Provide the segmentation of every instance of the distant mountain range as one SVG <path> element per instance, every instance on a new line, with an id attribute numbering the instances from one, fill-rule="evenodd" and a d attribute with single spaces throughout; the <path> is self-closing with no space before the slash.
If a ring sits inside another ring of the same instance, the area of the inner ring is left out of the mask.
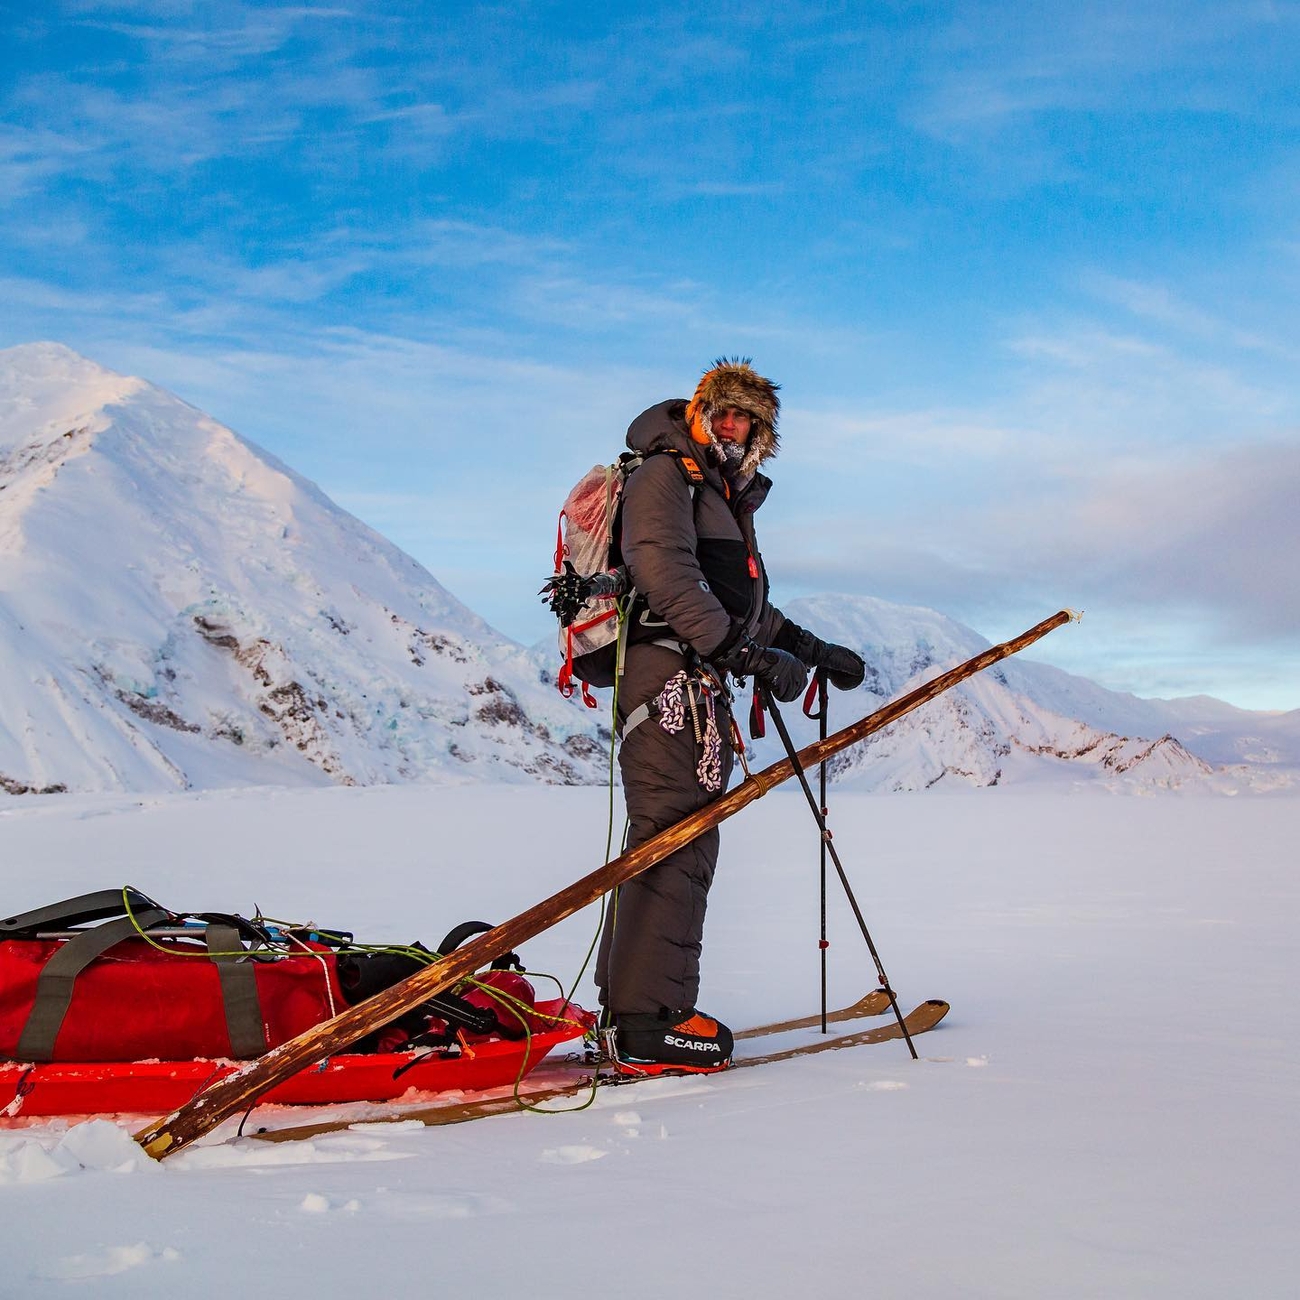
<path id="1" fill-rule="evenodd" d="M 1242 789 L 1266 790 L 1293 784 L 1300 769 L 1300 711 L 1275 714 L 1245 711 L 1206 696 L 1174 700 L 1139 699 L 1018 655 L 965 682 L 835 760 L 834 779 L 858 788 L 886 791 L 925 789 L 940 783 L 985 786 L 1033 781 L 1102 781 L 1118 788 L 1157 790 L 1205 783 L 1227 791 Z M 845 724 L 988 647 L 989 642 L 966 626 L 932 611 L 861 597 L 824 596 L 787 602 L 784 613 L 822 636 L 857 648 L 869 663 L 867 680 L 851 701 L 831 691 L 832 726 Z M 814 739 L 812 727 L 793 706 L 784 710 L 800 743 Z M 778 756 L 770 736 L 758 755 L 761 762 Z"/>
<path id="2" fill-rule="evenodd" d="M 114 374 L 54 343 L 0 350 L 0 790 L 10 793 L 200 789 L 235 785 L 490 780 L 591 784 L 606 779 L 608 716 L 564 700 L 553 688 L 554 643 L 524 649 L 502 636 L 440 586 L 431 574 L 275 458 L 174 396 L 141 380 Z M 957 783 L 979 786 L 1036 780 L 1101 781 L 1119 788 L 1159 789 L 1191 784 L 1260 789 L 1290 783 L 1300 766 L 1300 714 L 1252 714 L 1211 699 L 1139 700 L 1039 664 L 1013 659 L 920 710 L 835 762 L 834 779 L 872 790 L 910 790 Z M 869 660 L 868 680 L 851 701 L 834 698 L 838 726 L 988 645 L 975 632 L 938 614 L 864 598 L 828 596 L 789 602 L 786 612 L 822 635 L 855 647 Z M 756 749 L 758 762 L 776 757 L 771 736 Z M 801 741 L 812 725 L 790 713 Z"/>

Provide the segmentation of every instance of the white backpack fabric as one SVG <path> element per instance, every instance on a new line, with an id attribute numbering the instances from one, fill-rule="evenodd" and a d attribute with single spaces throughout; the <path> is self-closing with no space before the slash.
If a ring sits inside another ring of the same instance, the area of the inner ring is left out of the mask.
<path id="1" fill-rule="evenodd" d="M 552 596 L 552 606 L 560 620 L 559 647 L 564 661 L 557 677 L 557 687 L 567 698 L 573 694 L 576 680 L 581 684 L 584 704 L 598 707 L 588 685 L 612 686 L 616 679 L 621 626 L 620 600 L 630 593 L 626 571 L 617 552 L 616 525 L 622 493 L 628 475 L 641 463 L 641 456 L 628 453 L 611 465 L 594 465 L 571 490 L 560 513 L 555 556 L 555 575 L 548 586 L 554 592 L 557 584 L 563 584 L 563 597 Z"/>
<path id="2" fill-rule="evenodd" d="M 626 481 L 648 456 L 669 454 L 679 467 L 694 497 L 706 478 L 694 459 L 670 447 L 645 453 L 624 452 L 614 464 L 593 466 L 571 490 L 559 515 L 554 563 L 555 572 L 541 590 L 559 620 L 559 643 L 563 664 L 557 676 L 557 687 L 568 699 L 579 682 L 584 703 L 593 708 L 599 705 L 588 686 L 613 686 L 621 670 L 626 616 L 636 595 L 620 553 L 619 514 Z"/>

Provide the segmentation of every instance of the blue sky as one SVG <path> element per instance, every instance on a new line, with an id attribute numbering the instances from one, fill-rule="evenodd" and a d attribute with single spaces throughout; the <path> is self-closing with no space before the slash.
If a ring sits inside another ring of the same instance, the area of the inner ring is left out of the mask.
<path id="1" fill-rule="evenodd" d="M 628 421 L 652 401 L 687 393 L 713 356 L 742 352 L 784 386 L 783 449 L 760 530 L 778 598 L 835 590 L 936 607 L 999 639 L 1068 604 L 1088 611 L 1085 621 L 1036 647 L 1037 656 L 1139 694 L 1211 693 L 1252 708 L 1300 707 L 1300 6 L 1295 3 L 822 3 L 608 6 L 424 3 L 288 5 L 84 0 L 0 7 L 0 346 L 49 338 L 170 388 L 280 456 L 402 546 L 502 631 L 528 642 L 550 630 L 534 593 L 548 568 L 557 505 L 581 471 L 617 453 Z"/>

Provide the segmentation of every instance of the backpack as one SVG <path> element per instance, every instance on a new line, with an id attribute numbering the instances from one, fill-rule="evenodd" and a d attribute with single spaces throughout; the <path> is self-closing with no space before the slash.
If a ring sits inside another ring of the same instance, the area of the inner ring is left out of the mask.
<path id="1" fill-rule="evenodd" d="M 578 681 L 586 707 L 599 707 L 589 688 L 613 686 L 622 669 L 627 617 L 636 594 L 622 560 L 620 544 L 622 495 L 628 479 L 648 456 L 665 454 L 674 457 L 693 493 L 706 481 L 696 461 L 673 447 L 645 453 L 626 452 L 613 464 L 593 466 L 569 491 L 558 519 L 553 574 L 541 591 L 559 621 L 559 647 L 563 662 L 556 679 L 557 690 L 570 699 Z"/>

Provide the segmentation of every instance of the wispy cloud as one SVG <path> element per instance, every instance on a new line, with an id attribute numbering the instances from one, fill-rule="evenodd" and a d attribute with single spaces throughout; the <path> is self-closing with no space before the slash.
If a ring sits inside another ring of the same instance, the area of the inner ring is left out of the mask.
<path id="1" fill-rule="evenodd" d="M 153 318 L 168 306 L 167 296 L 160 292 L 102 292 L 64 289 L 44 281 L 11 276 L 0 279 L 0 294 L 12 308 L 30 308 L 40 312 L 86 318 Z"/>
<path id="2" fill-rule="evenodd" d="M 1220 342 L 1236 349 L 1263 352 L 1300 361 L 1300 347 L 1278 338 L 1246 329 L 1187 300 L 1168 285 L 1139 280 L 1095 271 L 1083 276 L 1084 287 L 1102 301 L 1113 303 L 1137 318 L 1207 342 Z"/>
<path id="3" fill-rule="evenodd" d="M 672 192 L 679 194 L 690 194 L 705 197 L 728 198 L 749 197 L 780 194 L 786 187 L 782 181 L 730 181 L 721 179 L 690 180 L 685 178 L 671 187 Z"/>
<path id="4" fill-rule="evenodd" d="M 77 167 L 91 146 L 81 140 L 44 127 L 27 127 L 9 123 L 0 123 L 0 205 L 14 205 L 39 190 L 51 179 Z"/>
<path id="5" fill-rule="evenodd" d="M 337 166 L 340 151 L 350 157 L 366 145 L 418 150 L 460 128 L 442 104 L 432 101 L 408 67 L 386 76 L 382 61 L 391 59 L 406 23 L 376 15 L 360 25 L 346 8 L 270 7 L 228 3 L 213 23 L 188 20 L 188 11 L 167 6 L 140 8 L 153 22 L 112 22 L 105 15 L 118 6 L 96 6 L 70 21 L 118 37 L 119 57 L 106 71 L 96 62 L 54 71 L 36 68 L 18 73 L 6 95 L 12 109 L 28 119 L 48 124 L 75 147 L 64 151 L 60 171 L 75 175 L 80 164 L 97 170 L 169 172 L 215 159 L 240 158 L 273 148 L 311 160 L 316 168 Z M 333 135 L 332 150 L 322 152 L 312 146 L 323 130 Z"/>
<path id="6" fill-rule="evenodd" d="M 542 267 L 556 264 L 562 257 L 569 258 L 576 251 L 569 242 L 543 235 L 525 234 L 496 226 L 455 219 L 438 219 L 418 222 L 394 234 L 389 244 L 402 257 L 413 262 L 464 267 L 503 264 L 512 267 Z"/>
<path id="7" fill-rule="evenodd" d="M 587 329 L 604 324 L 636 322 L 687 323 L 696 312 L 705 289 L 687 280 L 669 283 L 647 276 L 641 281 L 603 282 L 571 273 L 532 276 L 518 286 L 517 303 L 520 310 L 564 326 Z"/>
<path id="8" fill-rule="evenodd" d="M 1245 58 L 1242 36 L 1281 37 L 1298 29 L 1294 4 L 1228 3 L 1192 8 L 1162 0 L 1103 0 L 1067 9 L 988 3 L 965 5 L 937 39 L 945 54 L 914 111 L 918 127 L 955 143 L 964 143 L 1049 112 L 1128 113 L 1154 107 L 1166 113 L 1182 108 L 1200 112 L 1243 107 L 1239 94 L 1228 100 L 1217 86 L 1214 73 Z"/>
<path id="9" fill-rule="evenodd" d="M 1193 460 L 1178 455 L 1101 468 L 1039 502 L 996 511 L 991 535 L 1001 535 L 1014 518 L 1025 532 L 1039 535 L 1041 544 L 1018 560 L 1032 571 L 1076 574 L 1075 583 L 1091 596 L 1151 610 L 1196 608 L 1231 641 L 1259 635 L 1288 638 L 1300 644 L 1300 575 L 1291 559 L 1300 547 L 1300 517 L 1293 506 L 1300 493 L 1300 441 L 1255 442 L 1228 449 L 1216 449 Z"/>
<path id="10" fill-rule="evenodd" d="M 213 86 L 210 93 L 202 88 L 169 86 L 166 90 L 148 94 L 128 93 L 104 86 L 86 85 L 70 77 L 45 75 L 27 78 L 11 95 L 12 102 L 23 116 L 55 123 L 65 148 L 51 155 L 50 175 L 105 181 L 125 171 L 167 176 L 204 162 L 291 140 L 301 124 L 301 116 L 291 107 L 277 103 L 274 96 L 261 96 L 261 111 L 254 117 L 251 111 L 258 98 L 251 88 Z"/>
<path id="11" fill-rule="evenodd" d="M 1156 443 L 1183 444 L 1189 441 L 1229 442 L 1247 433 L 1283 426 L 1300 415 L 1299 394 L 1275 373 L 1265 371 L 1259 377 L 1234 354 L 1200 356 L 1134 331 L 1123 332 L 1092 321 L 1057 322 L 1051 329 L 1020 333 L 1008 342 L 1009 353 L 1023 361 L 1020 408 L 1037 426 L 1057 428 L 1081 439 L 1087 436 L 1096 452 L 1109 454 L 1129 446 Z"/>
<path id="12" fill-rule="evenodd" d="M 900 463 L 917 469 L 951 464 L 954 456 L 967 463 L 1000 459 L 1015 451 L 1023 452 L 1034 433 L 1001 424 L 994 415 L 951 409 L 940 409 L 854 414 L 818 411 L 791 405 L 785 411 L 785 423 L 808 429 L 808 437 L 796 440 L 785 459 L 825 468 L 841 463 L 848 452 L 876 463 Z"/>
<path id="13" fill-rule="evenodd" d="M 991 633 L 1014 622 L 1016 611 L 1069 603 L 1088 608 L 1106 636 L 1134 638 L 1121 667 L 1120 646 L 1107 646 L 1116 680 L 1166 690 L 1177 672 L 1152 686 L 1151 647 L 1161 642 L 1161 653 L 1206 656 L 1198 689 L 1213 690 L 1211 659 L 1249 656 L 1251 646 L 1270 645 L 1275 699 L 1295 696 L 1287 682 L 1300 650 L 1300 573 L 1292 561 L 1300 546 L 1300 443 L 1299 439 L 1207 451 L 1193 461 L 1176 454 L 1138 464 L 1097 465 L 1075 477 L 1002 497 L 983 484 L 973 501 L 930 499 L 924 484 L 906 504 L 892 507 L 868 489 L 862 515 L 840 510 L 785 525 L 769 545 L 774 583 L 787 592 L 854 591 L 922 604 L 957 615 Z M 1066 665 L 1096 673 L 1095 646 L 1091 648 Z M 1183 691 L 1196 672 L 1182 664 Z"/>
<path id="14" fill-rule="evenodd" d="M 793 594 L 842 590 L 931 605 L 992 632 L 1013 630 L 1014 610 L 1065 601 L 1094 609 L 1089 635 L 1103 636 L 1115 683 L 1162 691 L 1198 689 L 1230 694 L 1222 679 L 1232 671 L 1253 682 L 1246 702 L 1294 696 L 1290 681 L 1300 664 L 1300 574 L 1290 560 L 1300 547 L 1300 392 L 1276 363 L 1287 349 L 1281 340 L 1242 328 L 1189 298 L 1114 277 L 1088 280 L 1095 301 L 1120 308 L 1122 319 L 1055 317 L 1007 334 L 999 349 L 1016 363 L 1001 370 L 1002 391 L 985 406 L 816 411 L 790 404 L 781 470 L 783 489 L 817 500 L 817 510 L 778 517 L 768 559 L 777 587 Z M 1049 652 L 1061 665 L 1097 674 L 1095 644 L 1078 654 Z M 1273 667 L 1246 668 L 1251 646 L 1269 645 Z M 1198 648 L 1205 661 L 1193 667 L 1179 644 Z"/>
<path id="15" fill-rule="evenodd" d="M 150 58 L 203 67 L 208 74 L 225 71 L 284 48 L 296 32 L 318 22 L 355 22 L 359 14 L 351 7 L 264 6 L 228 0 L 207 9 L 215 12 L 211 20 L 200 24 L 191 21 L 199 6 L 189 0 L 146 0 L 142 3 L 100 3 L 75 0 L 66 6 L 71 21 L 89 29 L 110 32 L 148 46 Z"/>

